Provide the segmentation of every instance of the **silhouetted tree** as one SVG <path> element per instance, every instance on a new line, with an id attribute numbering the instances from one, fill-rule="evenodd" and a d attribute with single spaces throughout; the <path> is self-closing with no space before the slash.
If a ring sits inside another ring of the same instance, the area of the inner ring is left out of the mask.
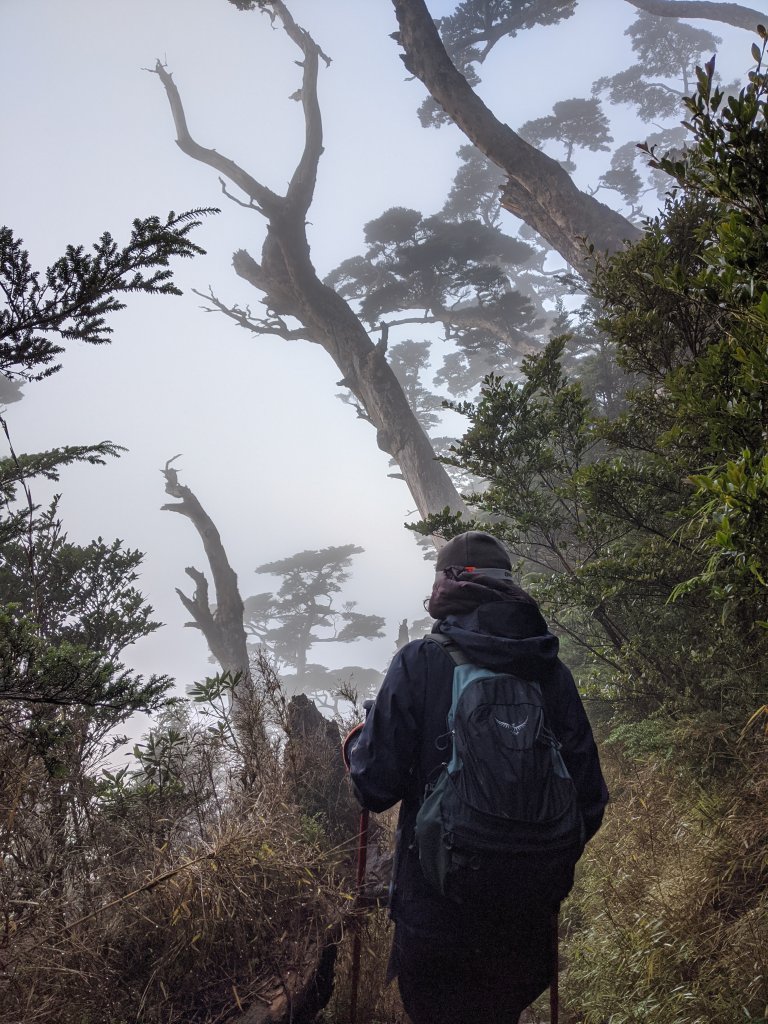
<path id="1" fill-rule="evenodd" d="M 192 620 L 185 625 L 201 631 L 212 655 L 220 665 L 222 670 L 234 676 L 249 673 L 249 659 L 243 622 L 243 603 L 238 587 L 237 576 L 229 562 L 217 528 L 191 489 L 179 483 L 177 471 L 171 467 L 172 459 L 166 465 L 163 471 L 166 493 L 179 500 L 162 506 L 163 510 L 175 512 L 189 519 L 201 538 L 214 582 L 215 604 L 210 603 L 208 580 L 203 571 L 188 566 L 185 571 L 195 584 L 195 590 L 191 598 L 177 588 L 176 592 Z"/>
<path id="2" fill-rule="evenodd" d="M 282 0 L 272 0 L 262 8 L 275 16 L 301 53 L 302 83 L 298 95 L 305 115 L 305 147 L 284 196 L 276 194 L 229 158 L 196 142 L 189 132 L 179 92 L 166 68 L 158 60 L 155 70 L 164 85 L 174 119 L 179 147 L 188 155 L 215 168 L 248 197 L 238 202 L 264 215 L 268 225 L 260 263 L 242 249 L 232 257 L 236 273 L 265 294 L 266 316 L 257 317 L 240 307 L 228 308 L 211 295 L 213 306 L 256 333 L 275 335 L 286 339 L 319 342 L 333 358 L 342 375 L 342 381 L 375 429 L 378 446 L 396 460 L 417 506 L 422 512 L 447 506 L 459 509 L 463 504 L 444 469 L 435 459 L 432 447 L 407 401 L 386 357 L 386 343 L 375 344 L 354 312 L 338 294 L 320 281 L 311 260 L 306 233 L 307 216 L 314 193 L 318 163 L 323 149 L 322 122 L 317 96 L 318 62 L 329 60 L 307 32 L 296 24 Z"/>
<path id="3" fill-rule="evenodd" d="M 245 599 L 245 626 L 249 636 L 264 644 L 282 664 L 293 667 L 299 685 L 307 673 L 309 650 L 319 643 L 349 643 L 383 636 L 384 619 L 377 615 L 363 614 L 355 611 L 355 602 L 338 602 L 338 597 L 348 579 L 353 556 L 363 552 L 362 548 L 349 544 L 317 550 L 306 550 L 289 557 L 259 566 L 255 572 L 283 578 L 277 593 L 263 593 Z"/>
<path id="4" fill-rule="evenodd" d="M 615 251 L 641 234 L 636 223 L 598 200 L 597 190 L 620 199 L 634 219 L 640 212 L 646 180 L 623 142 L 591 191 L 579 190 L 563 166 L 497 119 L 471 88 L 483 59 L 501 40 L 535 26 L 554 25 L 572 16 L 578 3 L 512 3 L 507 0 L 466 0 L 435 26 L 424 0 L 393 0 L 406 67 L 426 84 L 433 98 L 505 178 L 500 204 L 525 222 L 519 240 L 504 237 L 492 209 L 493 172 L 479 160 L 465 158 L 462 173 L 442 215 L 427 217 L 418 211 L 390 210 L 369 224 L 368 253 L 347 261 L 322 284 L 311 262 L 305 228 L 322 148 L 322 129 L 316 83 L 322 50 L 292 18 L 283 0 L 236 0 L 239 10 L 260 10 L 276 20 L 301 52 L 302 82 L 297 94 L 305 114 L 305 147 L 284 197 L 277 195 L 231 159 L 198 143 L 189 132 L 179 93 L 167 69 L 158 62 L 156 70 L 166 89 L 182 151 L 214 168 L 245 195 L 228 197 L 266 217 L 267 230 L 260 261 L 241 249 L 233 257 L 235 272 L 264 294 L 265 315 L 255 315 L 247 305 L 228 306 L 211 294 L 209 305 L 255 333 L 320 343 L 338 365 L 350 403 L 375 428 L 378 446 L 392 456 L 420 511 L 462 508 L 461 499 L 434 458 L 434 451 L 386 355 L 391 331 L 411 323 L 435 325 L 458 350 L 448 353 L 437 379 L 455 393 L 473 386 L 488 367 L 509 371 L 522 354 L 540 344 L 551 315 L 541 318 L 541 302 L 559 302 L 552 269 L 544 269 L 549 250 L 556 251 L 581 274 L 588 274 L 587 243 L 599 251 Z M 670 15 L 728 17 L 727 5 L 670 4 L 658 5 L 660 18 L 643 13 L 632 30 L 639 65 L 638 92 L 647 104 L 679 89 L 665 79 L 676 76 L 683 86 L 700 49 L 714 39 L 709 33 L 677 26 Z M 604 149 L 611 140 L 599 97 L 610 94 L 610 82 L 600 82 L 592 99 L 563 99 L 557 107 L 567 120 L 535 119 L 538 140 L 565 145 L 568 161 L 579 147 Z M 481 182 L 474 211 L 467 194 L 474 180 Z M 663 46 L 653 43 L 663 35 L 660 24 L 670 37 Z"/>
<path id="5" fill-rule="evenodd" d="M 82 849 L 90 828 L 96 766 L 122 741 L 116 731 L 136 710 L 151 711 L 166 706 L 171 679 L 163 675 L 142 676 L 122 665 L 123 650 L 160 626 L 136 585 L 142 555 L 117 541 L 77 545 L 68 539 L 59 517 L 57 496 L 46 508 L 35 503 L 32 487 L 35 477 L 57 482 L 63 467 L 80 462 L 98 464 L 122 451 L 112 442 L 58 448 L 38 453 L 17 453 L 5 415 L 0 417 L 10 454 L 0 461 L 0 807 L 0 856 L 4 865 L 0 899 L 12 917 L 14 931 L 35 916 L 39 894 L 52 901 L 67 891 L 67 860 L 73 849 Z M 105 232 L 90 253 L 74 245 L 44 273 L 33 269 L 27 252 L 8 227 L 0 229 L 0 371 L 4 380 L 35 382 L 56 372 L 67 340 L 104 344 L 111 339 L 110 315 L 122 308 L 128 291 L 179 295 L 169 268 L 171 259 L 203 252 L 189 237 L 203 210 L 190 213 L 134 221 L 130 242 L 122 248 Z M 94 851 L 88 874 L 99 860 Z M 87 887 L 75 898 L 87 900 Z"/>
<path id="6" fill-rule="evenodd" d="M 608 121 L 600 106 L 599 101 L 594 99 L 572 99 L 559 101 L 554 104 L 552 114 L 526 122 L 520 129 L 520 135 L 529 142 L 539 147 L 547 140 L 557 140 L 565 146 L 565 158 L 563 165 L 571 173 L 577 168 L 572 158 L 574 146 L 595 151 L 609 151 L 613 137 L 610 135 Z"/>

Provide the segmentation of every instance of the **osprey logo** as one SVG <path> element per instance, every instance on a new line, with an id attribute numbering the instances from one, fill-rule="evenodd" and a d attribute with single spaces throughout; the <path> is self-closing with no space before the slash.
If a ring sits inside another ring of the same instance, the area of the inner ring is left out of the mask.
<path id="1" fill-rule="evenodd" d="M 519 723 L 513 724 L 494 718 L 494 720 L 498 725 L 504 729 L 512 731 L 517 737 L 528 723 L 529 719 L 527 716 L 526 719 Z"/>

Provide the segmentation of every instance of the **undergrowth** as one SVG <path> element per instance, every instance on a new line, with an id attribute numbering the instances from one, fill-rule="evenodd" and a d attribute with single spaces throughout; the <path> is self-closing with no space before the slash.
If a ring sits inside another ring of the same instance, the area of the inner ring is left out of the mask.
<path id="1" fill-rule="evenodd" d="M 201 702 L 202 717 L 189 707 L 173 709 L 139 748 L 133 770 L 92 777 L 80 796 L 77 814 L 60 814 L 68 783 L 46 776 L 28 750 L 20 773 L 2 773 L 3 871 L 0 877 L 0 1024 L 233 1024 L 256 1008 L 287 1009 L 285 989 L 308 989 L 320 963 L 316 1002 L 322 1024 L 347 1024 L 350 1010 L 354 940 L 359 929 L 358 1024 L 407 1024 L 395 984 L 384 985 L 392 931 L 383 902 L 363 912 L 354 908 L 355 806 L 339 765 L 338 737 L 331 722 L 312 732 L 310 707 L 287 705 L 268 666 L 262 663 L 253 692 L 241 691 L 234 713 L 222 701 Z M 768 1017 L 768 841 L 766 739 L 761 718 L 750 729 L 719 734 L 716 755 L 700 765 L 690 760 L 691 745 L 673 731 L 618 729 L 602 751 L 612 796 L 603 828 L 588 846 L 573 893 L 562 909 L 561 1024 L 758 1024 Z M 372 849 L 391 845 L 394 811 L 372 824 Z M 549 1021 L 546 993 L 527 1018 L 540 1024 Z M 6 770 L 20 752 L 9 740 L 0 750 Z M 207 686 L 208 697 L 227 680 Z M 330 993 L 335 954 L 335 990 Z"/>
<path id="2" fill-rule="evenodd" d="M 732 1024 L 763 1021 L 768 1015 L 768 837 L 766 752 L 764 738 L 731 736 L 731 770 L 705 784 L 671 759 L 630 760 L 614 747 L 605 747 L 605 760 L 614 795 L 604 826 L 589 846 L 576 888 L 563 911 L 568 933 L 565 949 L 567 967 L 563 986 L 567 1021 L 588 1024 Z"/>
<path id="3" fill-rule="evenodd" d="M 0 877 L 0 1023 L 9 1024 L 225 1024 L 255 1006 L 282 1007 L 286 989 L 299 993 L 311 983 L 320 961 L 325 976 L 318 981 L 318 1003 L 329 994 L 334 946 L 341 936 L 351 903 L 354 834 L 339 844 L 332 815 L 353 801 L 342 781 L 331 801 L 329 780 L 338 760 L 338 745 L 329 734 L 301 734 L 266 663 L 256 685 L 240 680 L 234 712 L 225 700 L 212 702 L 217 712 L 200 715 L 188 706 L 175 708 L 138 747 L 133 769 L 92 777 L 76 818 L 58 815 L 58 798 L 67 785 L 53 786 L 30 755 L 20 782 L 7 773 L 1 778 L 3 871 Z M 319 811 L 315 773 L 331 810 L 325 819 Z M 223 680 L 223 690 L 233 690 L 236 680 Z"/>

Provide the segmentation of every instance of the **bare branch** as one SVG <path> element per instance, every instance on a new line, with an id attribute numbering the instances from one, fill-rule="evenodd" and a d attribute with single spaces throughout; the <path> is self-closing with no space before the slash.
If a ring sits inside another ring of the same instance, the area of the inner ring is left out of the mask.
<path id="1" fill-rule="evenodd" d="M 207 637 L 209 632 L 215 628 L 215 621 L 210 607 L 208 582 L 203 573 L 193 567 L 186 567 L 185 573 L 192 578 L 196 585 L 192 598 L 187 597 L 179 588 L 175 588 L 181 602 L 194 620 L 184 625 L 198 629 Z M 177 511 L 178 507 L 163 506 L 163 510 L 172 510 Z"/>
<path id="2" fill-rule="evenodd" d="M 174 460 L 168 460 L 163 471 L 166 493 L 179 500 L 165 505 L 161 509 L 184 515 L 191 521 L 202 540 L 213 578 L 216 598 L 216 608 L 212 612 L 209 601 L 208 583 L 203 573 L 189 566 L 185 571 L 196 584 L 194 595 L 191 599 L 177 589 L 178 596 L 193 620 L 190 624 L 202 632 L 211 652 L 225 671 L 247 675 L 249 663 L 243 619 L 243 604 L 238 587 L 237 577 L 229 563 L 217 528 L 192 491 L 179 483 L 177 471 L 170 466 Z"/>
<path id="3" fill-rule="evenodd" d="M 232 160 L 220 154 L 216 150 L 203 147 L 194 140 L 189 132 L 180 95 L 171 75 L 158 58 L 154 71 L 160 78 L 164 86 L 171 109 L 177 134 L 177 145 L 189 156 L 216 169 L 235 184 L 265 212 L 277 212 L 283 199 L 254 178 Z"/>
<path id="4" fill-rule="evenodd" d="M 330 61 L 306 30 L 297 25 L 282 0 L 273 0 L 272 5 L 288 36 L 301 50 L 304 56 L 302 84 L 298 97 L 302 103 L 305 121 L 305 144 L 303 153 L 289 184 L 286 199 L 291 206 L 306 214 L 311 204 L 315 188 L 318 164 L 323 151 L 322 119 L 317 94 L 318 61 L 321 57 L 328 67 Z"/>
<path id="5" fill-rule="evenodd" d="M 219 181 L 221 186 L 222 192 L 226 197 L 238 205 L 244 208 L 253 210 L 265 216 L 265 211 L 252 199 L 247 203 L 235 196 L 227 190 L 226 183 L 222 177 L 219 177 Z"/>
<path id="6" fill-rule="evenodd" d="M 711 2 L 713 0 L 625 0 L 632 6 L 638 9 L 657 16 L 691 19 L 704 19 L 723 23 L 754 32 L 758 24 L 767 22 L 766 13 L 734 3 Z"/>
<path id="7" fill-rule="evenodd" d="M 439 322 L 437 317 L 428 315 L 423 316 L 402 318 L 397 320 L 388 320 L 384 326 L 391 328 L 404 325 L 415 324 L 431 324 Z M 378 326 L 368 333 L 374 333 L 380 329 Z"/>
<path id="8" fill-rule="evenodd" d="M 282 318 L 275 314 L 267 318 L 254 318 L 249 307 L 242 308 L 237 305 L 229 307 L 219 300 L 211 290 L 207 294 L 195 289 L 191 289 L 195 294 L 211 303 L 214 308 L 206 306 L 202 307 L 207 312 L 219 312 L 231 319 L 241 327 L 259 335 L 266 335 L 277 336 L 289 341 L 298 340 L 312 341 L 307 331 L 301 328 L 291 329 Z"/>

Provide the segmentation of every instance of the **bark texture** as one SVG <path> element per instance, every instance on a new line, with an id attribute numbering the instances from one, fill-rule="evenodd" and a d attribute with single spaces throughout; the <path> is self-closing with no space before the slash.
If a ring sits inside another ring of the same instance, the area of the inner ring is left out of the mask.
<path id="1" fill-rule="evenodd" d="M 627 0 L 633 7 L 656 16 L 692 19 L 704 19 L 734 26 L 755 32 L 757 24 L 768 22 L 768 14 L 736 3 L 723 3 L 710 0 Z"/>
<path id="2" fill-rule="evenodd" d="M 318 60 L 327 59 L 308 33 L 297 25 L 281 0 L 273 0 L 270 7 L 302 54 L 302 85 L 296 96 L 304 106 L 305 140 L 303 152 L 284 196 L 276 194 L 228 158 L 197 143 L 190 134 L 179 93 L 167 69 L 158 61 L 155 70 L 163 83 L 173 114 L 179 148 L 192 158 L 207 164 L 241 189 L 249 201 L 241 204 L 258 211 L 267 219 L 267 233 L 259 262 L 245 250 L 235 252 L 232 263 L 237 274 L 265 294 L 266 316 L 262 321 L 240 317 L 239 322 L 258 332 L 277 334 L 289 340 L 300 338 L 322 345 L 342 373 L 340 384 L 351 391 L 367 419 L 376 429 L 378 447 L 396 460 L 421 516 L 447 507 L 460 511 L 465 506 L 442 465 L 436 461 L 432 445 L 411 409 L 401 387 L 386 358 L 386 345 L 374 344 L 350 306 L 320 280 L 311 261 L 305 223 L 314 192 L 318 162 L 322 152 L 322 123 L 317 97 Z M 303 327 L 299 330 L 290 327 L 285 318 L 297 320 Z"/>
<path id="3" fill-rule="evenodd" d="M 324 717 L 310 697 L 298 693 L 289 702 L 287 709 L 285 761 L 292 784 L 293 796 L 297 804 L 309 818 L 317 816 L 326 823 L 330 835 L 335 842 L 342 843 L 355 834 L 360 809 L 353 795 L 341 754 L 342 739 L 337 722 Z"/>
<path id="4" fill-rule="evenodd" d="M 625 218 L 591 196 L 580 191 L 559 163 L 526 142 L 505 123 L 500 122 L 474 91 L 449 58 L 424 0 L 393 0 L 400 29 L 395 38 L 405 51 L 401 58 L 409 72 L 420 79 L 434 98 L 475 146 L 508 175 L 501 204 L 538 232 L 546 242 L 583 274 L 587 242 L 600 251 L 612 252 L 621 249 L 626 241 L 636 240 L 642 233 Z"/>
<path id="5" fill-rule="evenodd" d="M 213 578 L 215 593 L 215 610 L 211 610 L 208 582 L 203 572 L 188 566 L 185 571 L 195 583 L 194 595 L 190 597 L 177 588 L 176 592 L 192 619 L 186 625 L 202 632 L 211 653 L 225 672 L 249 674 L 249 660 L 243 623 L 243 603 L 240 595 L 236 574 L 230 565 L 217 528 L 192 491 L 178 482 L 178 475 L 168 462 L 163 471 L 166 492 L 179 501 L 163 505 L 162 509 L 183 515 L 191 521 L 202 541 Z"/>

